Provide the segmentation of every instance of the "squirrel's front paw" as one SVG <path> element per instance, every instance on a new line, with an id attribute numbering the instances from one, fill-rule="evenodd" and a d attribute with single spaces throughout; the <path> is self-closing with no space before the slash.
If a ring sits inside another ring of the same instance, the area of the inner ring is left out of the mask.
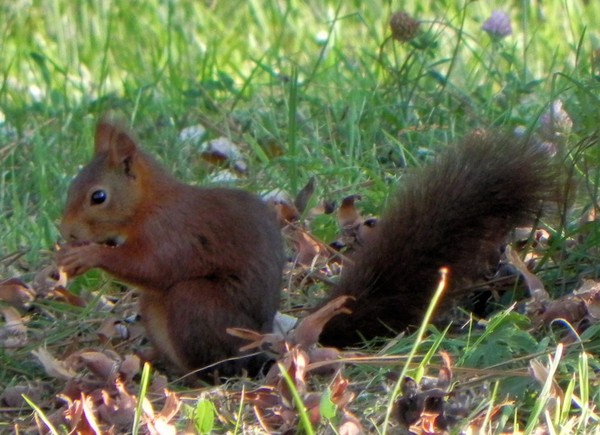
<path id="1" fill-rule="evenodd" d="M 100 244 L 89 242 L 75 242 L 61 245 L 56 253 L 56 261 L 59 268 L 69 277 L 73 277 L 84 273 L 90 269 L 99 266 L 99 261 L 100 253 L 103 248 Z"/>

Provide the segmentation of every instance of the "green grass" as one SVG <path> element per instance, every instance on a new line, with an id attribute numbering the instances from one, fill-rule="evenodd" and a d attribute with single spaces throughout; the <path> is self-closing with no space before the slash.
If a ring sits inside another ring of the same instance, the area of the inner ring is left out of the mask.
<path id="1" fill-rule="evenodd" d="M 250 173 L 234 184 L 256 192 L 280 188 L 295 194 L 313 174 L 318 182 L 315 198 L 340 200 L 345 194 L 361 193 L 364 214 L 378 214 L 401 177 L 404 167 L 421 166 L 448 143 L 476 128 L 494 126 L 535 128 L 551 103 L 560 98 L 574 123 L 566 142 L 572 151 L 569 160 L 581 189 L 569 202 L 564 220 L 546 223 L 558 236 L 547 264 L 565 250 L 567 236 L 575 239 L 582 230 L 576 225 L 583 208 L 598 201 L 600 150 L 589 138 L 597 134 L 600 105 L 600 47 L 596 17 L 600 16 L 600 2 L 577 0 L 520 1 L 510 3 L 513 35 L 495 42 L 480 27 L 494 9 L 508 8 L 505 2 L 340 1 L 254 0 L 245 2 L 187 1 L 105 2 L 17 1 L 0 5 L 0 229 L 0 278 L 19 276 L 31 284 L 36 273 L 51 262 L 51 248 L 59 238 L 57 227 L 70 179 L 91 155 L 93 125 L 108 110 L 123 114 L 145 145 L 182 179 L 203 185 L 216 170 L 201 161 L 196 145 L 177 140 L 181 129 L 203 123 L 211 139 L 225 134 L 241 145 Z M 521 372 L 527 366 L 491 360 L 484 350 L 499 343 L 525 361 L 554 354 L 557 338 L 550 330 L 545 337 L 530 332 L 530 324 L 513 313 L 503 313 L 484 334 L 473 329 L 461 335 L 437 338 L 461 365 L 513 369 L 517 375 L 499 380 L 498 393 L 485 406 L 514 397 L 513 412 L 506 416 L 506 430 L 538 426 L 528 415 L 547 398 L 538 398 L 542 387 Z M 10 352 L 0 349 L 0 388 L 44 376 L 27 353 L 45 342 L 57 352 L 65 351 L 69 335 L 88 339 L 102 319 L 95 311 L 39 301 L 29 320 L 30 342 L 25 348 Z M 581 347 L 571 346 L 558 364 L 557 379 L 582 401 L 565 404 L 543 421 L 560 425 L 570 424 L 581 432 L 599 429 L 596 405 L 600 391 L 588 378 L 597 368 L 598 339 L 590 332 Z M 587 241 L 541 275 L 549 288 L 564 292 L 572 290 L 577 279 L 598 277 L 598 231 L 590 224 Z M 357 412 L 373 425 L 366 430 L 386 432 L 381 419 L 390 400 L 379 386 L 386 382 L 381 368 L 349 368 L 351 382 L 369 387 L 355 401 Z M 391 39 L 388 20 L 400 8 L 422 21 L 420 38 L 409 44 Z M 102 295 L 113 296 L 117 291 L 101 274 L 93 273 L 77 281 L 72 288 L 83 293 L 102 285 Z M 313 222 L 312 232 L 330 242 L 338 232 L 333 218 L 322 217 Z M 27 411 L 0 414 L 0 429 L 7 428 L 14 414 L 28 422 Z M 400 341 L 395 351 L 406 352 L 414 346 L 414 336 Z M 435 343 L 437 332 L 433 330 L 423 346 Z M 24 253 L 14 261 L 13 253 Z"/>

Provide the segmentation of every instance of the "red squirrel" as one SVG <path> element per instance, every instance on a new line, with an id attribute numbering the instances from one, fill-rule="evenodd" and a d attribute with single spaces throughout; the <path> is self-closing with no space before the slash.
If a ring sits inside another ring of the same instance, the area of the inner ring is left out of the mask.
<path id="1" fill-rule="evenodd" d="M 227 327 L 239 327 L 265 332 L 271 332 L 274 317 L 280 301 L 280 288 L 284 259 L 281 234 L 274 212 L 259 198 L 241 190 L 218 188 L 197 188 L 180 182 L 140 148 L 132 135 L 117 123 L 102 119 L 96 127 L 94 157 L 72 182 L 60 228 L 61 234 L 69 243 L 62 245 L 57 254 L 57 261 L 68 276 L 76 276 L 92 268 L 99 268 L 140 289 L 140 314 L 150 342 L 181 371 L 203 368 L 220 361 L 239 356 L 238 350 L 244 343 L 226 332 Z M 257 371 L 262 361 L 260 357 L 234 359 L 218 365 L 219 373 L 226 376 L 238 373 L 244 368 Z"/>
<path id="2" fill-rule="evenodd" d="M 140 147 L 133 135 L 119 124 L 105 119 L 98 123 L 95 136 L 95 156 L 72 182 L 60 230 L 66 242 L 57 253 L 57 262 L 70 277 L 97 267 L 140 289 L 140 313 L 151 343 L 180 370 L 198 369 L 233 357 L 217 366 L 221 375 L 232 375 L 244 368 L 254 370 L 264 361 L 259 357 L 239 357 L 240 340 L 226 333 L 226 328 L 235 327 L 270 332 L 278 305 L 284 259 L 281 236 L 273 211 L 256 196 L 236 189 L 191 187 L 177 180 Z M 499 245 L 513 227 L 534 216 L 549 190 L 549 157 L 543 148 L 510 136 L 480 134 L 471 136 L 458 146 L 450 149 L 431 165 L 407 177 L 367 244 L 357 251 L 330 296 L 352 295 L 351 314 L 339 314 L 326 325 L 320 339 L 323 344 L 343 346 L 418 324 L 436 286 L 440 267 L 448 267 L 455 283 L 471 278 L 478 269 L 477 260 L 490 246 Z"/>

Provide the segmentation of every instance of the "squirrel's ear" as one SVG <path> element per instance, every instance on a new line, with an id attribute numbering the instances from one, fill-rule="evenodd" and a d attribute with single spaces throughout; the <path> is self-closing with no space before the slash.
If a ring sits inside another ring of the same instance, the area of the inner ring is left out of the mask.
<path id="1" fill-rule="evenodd" d="M 98 124 L 96 128 L 95 139 L 95 151 L 96 155 L 104 153 L 109 153 L 111 163 L 116 164 L 120 164 L 125 161 L 129 161 L 133 157 L 137 150 L 137 143 L 131 134 L 124 127 L 103 118 Z"/>

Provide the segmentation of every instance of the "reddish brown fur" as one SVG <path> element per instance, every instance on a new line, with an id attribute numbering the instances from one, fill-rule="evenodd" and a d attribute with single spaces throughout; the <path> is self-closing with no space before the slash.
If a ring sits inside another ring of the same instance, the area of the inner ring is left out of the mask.
<path id="1" fill-rule="evenodd" d="M 152 343 L 181 370 L 196 369 L 237 355 L 242 342 L 224 332 L 227 327 L 240 327 L 269 332 L 278 305 L 283 257 L 280 234 L 272 211 L 259 199 L 246 192 L 230 189 L 200 189 L 180 183 L 140 149 L 126 129 L 103 120 L 97 127 L 95 156 L 76 178 L 71 187 L 61 228 L 62 235 L 72 243 L 64 245 L 58 254 L 58 261 L 69 275 L 80 274 L 91 268 L 100 268 L 120 279 L 141 289 L 140 305 L 142 318 Z M 246 359 L 219 365 L 219 372 L 226 375 L 239 372 L 241 367 L 252 368 L 260 359 Z M 91 193 L 100 189 L 107 191 L 109 200 L 99 205 L 90 205 Z M 119 246 L 107 246 L 108 241 L 117 242 Z"/>

